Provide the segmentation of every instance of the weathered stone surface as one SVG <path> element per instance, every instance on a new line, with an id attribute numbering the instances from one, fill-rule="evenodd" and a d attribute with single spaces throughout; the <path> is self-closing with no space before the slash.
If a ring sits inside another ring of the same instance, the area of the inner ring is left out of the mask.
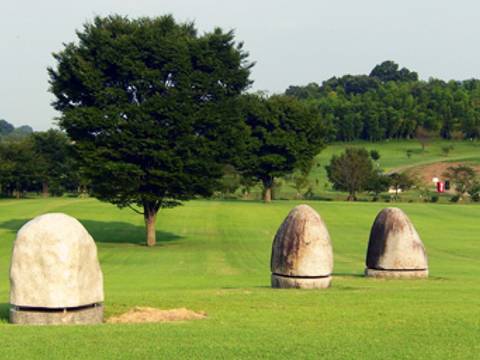
<path id="1" fill-rule="evenodd" d="M 272 274 L 271 279 L 271 284 L 273 288 L 287 288 L 310 289 L 322 289 L 330 287 L 332 279 L 332 276 L 307 278 L 303 277 L 288 277 L 275 274 Z"/>
<path id="2" fill-rule="evenodd" d="M 333 268 L 333 252 L 330 237 L 326 227 L 318 213 L 308 205 L 299 205 L 292 210 L 282 224 L 277 232 L 272 245 L 271 267 L 272 277 L 272 287 L 317 288 L 324 288 L 330 285 Z"/>
<path id="3" fill-rule="evenodd" d="M 415 278 L 428 276 L 428 262 L 424 246 L 419 236 L 411 222 L 405 213 L 401 210 L 397 208 L 385 208 L 377 216 L 371 229 L 366 260 L 366 276 L 397 278 Z"/>
<path id="4" fill-rule="evenodd" d="M 368 269 L 368 267 L 365 271 L 365 275 L 369 277 L 381 278 L 398 279 L 413 279 L 428 278 L 428 269 L 422 270 L 408 270 L 404 271 L 400 270 L 391 270 L 393 271 L 385 270 Z"/>
<path id="5" fill-rule="evenodd" d="M 10 322 L 14 324 L 33 325 L 63 325 L 72 324 L 79 325 L 103 323 L 104 309 L 102 304 L 98 304 L 91 307 L 79 309 L 66 309 L 63 311 L 59 311 L 51 312 L 35 310 L 20 310 L 14 307 L 10 308 Z"/>
<path id="6" fill-rule="evenodd" d="M 10 271 L 10 303 L 15 307 L 48 308 L 52 309 L 77 307 L 104 302 L 103 277 L 97 257 L 97 252 L 95 244 L 92 238 L 83 226 L 75 218 L 59 213 L 50 213 L 35 218 L 27 223 L 18 231 L 13 250 Z"/>

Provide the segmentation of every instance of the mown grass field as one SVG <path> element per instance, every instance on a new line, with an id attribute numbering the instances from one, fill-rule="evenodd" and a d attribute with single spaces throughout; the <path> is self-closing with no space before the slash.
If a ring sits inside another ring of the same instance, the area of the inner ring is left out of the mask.
<path id="1" fill-rule="evenodd" d="M 348 147 L 365 147 L 368 151 L 376 150 L 382 155 L 377 165 L 386 172 L 395 171 L 403 171 L 425 165 L 441 162 L 460 162 L 469 165 L 480 165 L 480 141 L 449 141 L 436 139 L 429 142 L 423 151 L 420 143 L 416 140 L 394 140 L 379 142 L 371 142 L 359 141 L 348 143 L 336 143 L 328 145 L 317 157 L 309 177 L 313 192 L 318 198 L 346 200 L 347 194 L 333 191 L 332 186 L 327 177 L 325 166 L 329 164 L 332 155 L 340 155 Z M 277 191 L 277 197 L 287 199 L 295 198 L 296 191 L 289 181 L 283 181 L 281 186 Z M 414 190 L 401 197 L 403 200 L 422 201 L 418 196 L 418 192 Z M 441 149 L 446 146 L 454 146 L 449 154 L 445 155 Z M 450 196 L 441 196 L 442 202 L 448 202 Z M 369 199 L 369 194 L 359 194 L 360 198 Z M 434 191 L 434 186 L 432 182 L 430 191 Z M 260 197 L 260 190 L 257 190 L 256 195 Z M 409 149 L 411 156 L 406 156 Z"/>
<path id="2" fill-rule="evenodd" d="M 270 289 L 269 264 L 271 241 L 278 226 L 296 202 L 279 201 L 270 205 L 254 202 L 191 201 L 178 208 L 162 211 L 158 221 L 158 247 L 152 248 L 143 247 L 144 231 L 141 216 L 92 199 L 0 200 L 0 359 L 87 359 L 122 358 L 191 359 L 260 358 L 283 359 L 475 359 L 480 355 L 480 208 L 473 205 L 398 204 L 412 219 L 426 246 L 429 257 L 431 277 L 427 280 L 376 280 L 363 278 L 364 258 L 370 227 L 378 211 L 387 204 L 377 203 L 309 202 L 322 215 L 329 229 L 334 246 L 335 268 L 332 288 L 321 291 Z M 117 314 L 139 305 L 168 309 L 184 307 L 208 313 L 208 319 L 179 323 L 147 324 L 107 324 L 92 326 L 28 327 L 8 324 L 8 271 L 12 242 L 19 227 L 33 216 L 47 212 L 64 212 L 78 218 L 96 239 L 105 280 L 106 317 Z"/>

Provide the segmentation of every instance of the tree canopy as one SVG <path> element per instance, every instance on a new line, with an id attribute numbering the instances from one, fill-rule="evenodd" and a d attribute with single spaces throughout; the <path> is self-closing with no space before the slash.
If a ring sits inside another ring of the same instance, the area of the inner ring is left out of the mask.
<path id="1" fill-rule="evenodd" d="M 237 166 L 244 175 L 262 182 L 264 189 L 264 201 L 269 202 L 272 196 L 272 188 L 276 177 L 280 177 L 291 173 L 296 169 L 304 170 L 309 169 L 314 158 L 324 146 L 325 132 L 320 118 L 317 113 L 292 97 L 284 96 L 276 96 L 266 97 L 252 94 L 242 96 L 242 115 L 248 128 L 248 134 L 246 138 L 247 148 Z"/>
<path id="2" fill-rule="evenodd" d="M 63 50 L 55 54 L 56 66 L 49 69 L 51 90 L 55 96 L 54 107 L 62 113 L 59 122 L 74 142 L 84 174 L 90 179 L 93 196 L 121 207 L 142 208 L 147 230 L 147 245 L 155 245 L 155 219 L 159 208 L 178 205 L 180 201 L 200 195 L 209 195 L 217 185 L 225 162 L 237 154 L 242 138 L 237 132 L 243 130 L 237 111 L 238 96 L 250 85 L 249 75 L 251 66 L 241 43 L 235 43 L 233 32 L 225 32 L 219 28 L 200 36 L 192 23 L 176 23 L 172 16 L 133 19 L 117 16 L 97 17 L 77 32 L 79 42 L 66 44 Z"/>
<path id="3" fill-rule="evenodd" d="M 74 186 L 73 182 L 77 177 L 75 173 L 76 169 L 76 165 L 73 155 L 72 145 L 66 134 L 57 130 L 51 129 L 45 132 L 37 132 L 32 134 L 33 146 L 33 150 L 37 159 L 35 164 L 36 172 L 42 184 L 42 194 L 47 197 L 49 193 L 56 195 L 60 195 L 66 190 Z"/>
<path id="4" fill-rule="evenodd" d="M 375 180 L 375 184 L 383 185 L 384 183 L 377 178 L 377 174 L 374 170 L 372 160 L 367 150 L 363 148 L 348 148 L 340 155 L 333 155 L 331 159 L 330 164 L 326 166 L 327 176 L 333 185 L 334 189 L 349 192 L 348 200 L 356 200 L 356 193 L 365 190 L 369 189 L 369 181 L 373 179 Z M 376 192 L 378 186 L 374 186 Z M 382 192 L 381 188 L 378 192 Z"/>
<path id="5" fill-rule="evenodd" d="M 426 81 L 419 80 L 416 73 L 405 68 L 399 69 L 399 65 L 391 61 L 385 61 L 373 69 L 369 75 L 345 75 L 339 78 L 334 77 L 325 81 L 320 85 L 313 83 L 303 86 L 291 86 L 284 92 L 316 107 L 318 113 L 329 125 L 329 140 L 350 141 L 358 139 L 377 141 L 387 139 L 414 138 L 418 127 L 420 127 L 433 134 L 448 139 L 459 137 L 468 138 L 480 138 L 480 80 L 448 81 L 433 79 Z"/>
<path id="6" fill-rule="evenodd" d="M 0 138 L 18 138 L 25 137 L 33 133 L 33 129 L 30 126 L 26 125 L 16 127 L 4 119 L 0 119 Z"/>
<path id="7" fill-rule="evenodd" d="M 406 68 L 399 69 L 399 65 L 392 61 L 385 61 L 380 64 L 374 67 L 369 76 L 370 77 L 376 78 L 383 82 L 394 81 L 418 81 L 418 74 L 409 70 Z"/>

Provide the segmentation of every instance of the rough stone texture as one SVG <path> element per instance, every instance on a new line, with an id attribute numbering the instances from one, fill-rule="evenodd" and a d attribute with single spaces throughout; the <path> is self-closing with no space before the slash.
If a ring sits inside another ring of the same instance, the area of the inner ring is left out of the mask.
<path id="1" fill-rule="evenodd" d="M 333 268 L 333 252 L 330 237 L 326 227 L 318 213 L 308 205 L 299 205 L 290 212 L 280 227 L 275 236 L 272 247 L 271 265 L 272 279 L 272 287 L 319 288 L 329 287 Z"/>
<path id="2" fill-rule="evenodd" d="M 401 210 L 397 208 L 385 208 L 377 216 L 371 230 L 366 259 L 366 275 L 375 277 L 408 278 L 428 277 L 428 262 L 424 246 L 419 236 L 411 222 L 405 213 Z"/>
<path id="3" fill-rule="evenodd" d="M 10 308 L 10 322 L 14 324 L 35 325 L 47 325 L 86 324 L 92 324 L 103 323 L 104 306 L 100 304 L 94 307 L 84 308 L 85 309 L 58 311 L 52 312 L 29 310 L 19 310 L 14 307 Z"/>
<path id="4" fill-rule="evenodd" d="M 76 307 L 100 303 L 104 301 L 103 288 L 103 277 L 97 257 L 96 246 L 92 238 L 83 226 L 75 218 L 59 213 L 50 213 L 35 218 L 27 223 L 19 230 L 14 245 L 10 270 L 10 302 L 13 306 L 22 307 L 48 308 L 52 309 Z"/>
<path id="5" fill-rule="evenodd" d="M 280 275 L 272 274 L 271 279 L 271 284 L 273 288 L 288 288 L 311 289 L 322 289 L 330 287 L 332 279 L 332 276 L 312 278 L 307 278 L 285 277 Z"/>
<path id="6" fill-rule="evenodd" d="M 417 278 L 419 279 L 424 278 L 428 278 L 428 270 L 411 270 L 405 271 L 395 270 L 397 271 L 382 270 L 368 269 L 368 267 L 365 271 L 365 275 L 369 277 L 381 278 L 404 279 L 412 279 Z"/>

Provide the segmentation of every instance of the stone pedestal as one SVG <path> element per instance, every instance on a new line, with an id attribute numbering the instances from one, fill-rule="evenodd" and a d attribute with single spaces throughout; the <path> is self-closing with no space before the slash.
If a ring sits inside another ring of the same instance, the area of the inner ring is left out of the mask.
<path id="1" fill-rule="evenodd" d="M 365 276 L 378 278 L 395 279 L 409 279 L 416 278 L 420 279 L 424 278 L 428 278 L 428 269 L 420 270 L 382 270 L 365 268 Z"/>
<path id="2" fill-rule="evenodd" d="M 103 322 L 104 307 L 102 303 L 89 306 L 85 306 L 77 308 L 53 309 L 31 308 L 20 308 L 12 306 L 10 310 L 10 323 L 14 324 L 33 325 L 63 325 L 72 324 L 77 325 L 84 324 L 98 324 Z"/>
<path id="3" fill-rule="evenodd" d="M 276 274 L 272 274 L 271 279 L 271 284 L 272 288 L 288 288 L 311 289 L 322 289 L 329 288 L 331 284 L 332 277 L 330 276 L 314 278 L 308 278 L 292 277 L 284 276 Z"/>

